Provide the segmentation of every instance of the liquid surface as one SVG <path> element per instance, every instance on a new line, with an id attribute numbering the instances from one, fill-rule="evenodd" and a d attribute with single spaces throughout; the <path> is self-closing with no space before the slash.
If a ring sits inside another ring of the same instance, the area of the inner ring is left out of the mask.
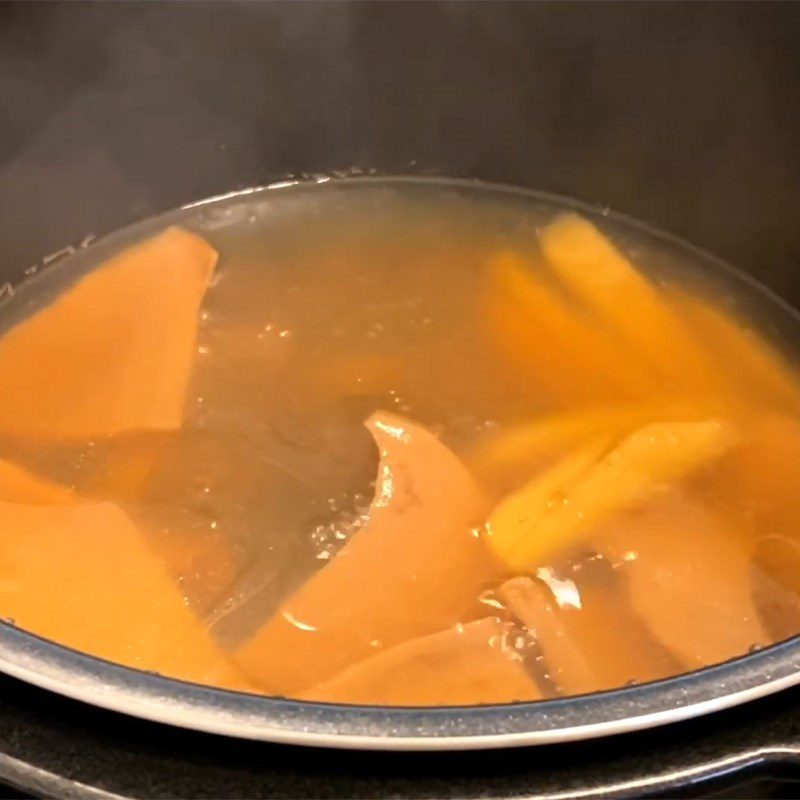
<path id="1" fill-rule="evenodd" d="M 338 702 L 416 705 L 499 703 L 585 693 L 664 677 L 733 658 L 800 632 L 800 544 L 795 485 L 800 463 L 800 381 L 791 363 L 799 326 L 793 314 L 749 282 L 689 247 L 629 223 L 539 195 L 457 183 L 368 179 L 270 190 L 203 204 L 140 225 L 90 247 L 17 288 L 1 311 L 0 363 L 7 385 L 0 407 L 0 617 L 46 638 L 130 666 L 241 691 Z"/>

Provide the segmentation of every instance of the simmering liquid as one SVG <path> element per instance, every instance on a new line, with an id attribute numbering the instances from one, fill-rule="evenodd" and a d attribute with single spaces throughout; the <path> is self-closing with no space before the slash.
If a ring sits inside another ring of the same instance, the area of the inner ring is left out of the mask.
<path id="1" fill-rule="evenodd" d="M 739 656 L 800 632 L 800 542 L 795 482 L 800 469 L 800 383 L 789 346 L 798 336 L 797 318 L 768 293 L 693 248 L 629 222 L 536 194 L 454 182 L 370 179 L 265 190 L 199 204 L 111 236 L 19 286 L 2 308 L 0 426 L 0 618 L 34 633 L 105 659 L 183 679 L 248 692 L 348 703 L 439 705 L 509 702 L 591 692 L 681 673 Z"/>

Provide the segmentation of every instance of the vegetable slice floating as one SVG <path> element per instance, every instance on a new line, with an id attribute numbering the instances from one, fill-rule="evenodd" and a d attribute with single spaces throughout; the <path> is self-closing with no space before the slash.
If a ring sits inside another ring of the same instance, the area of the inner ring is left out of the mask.
<path id="1" fill-rule="evenodd" d="M 699 345 L 659 290 L 633 266 L 595 226 L 574 213 L 557 218 L 540 232 L 541 245 L 546 258 L 558 278 L 595 314 L 605 329 L 616 335 L 621 343 L 639 354 L 648 365 L 668 379 L 665 389 L 689 390 L 693 394 L 700 390 L 717 394 L 724 386 L 715 362 Z"/>
<path id="2" fill-rule="evenodd" d="M 486 618 L 398 645 L 351 667 L 332 679 L 300 695 L 301 699 L 348 703 L 421 706 L 438 705 L 468 705 L 537 700 L 541 694 L 522 662 L 522 656 L 507 644 L 514 636 L 514 629 L 495 618 Z"/>
<path id="3" fill-rule="evenodd" d="M 112 503 L 80 502 L 70 496 L 70 504 L 58 504 L 64 496 L 31 474 L 24 483 L 4 463 L 0 475 L 0 561 L 3 565 L 3 578 L 0 582 L 0 615 L 21 628 L 83 652 L 138 669 L 156 671 L 167 676 L 242 691 L 254 690 L 252 683 L 229 661 L 186 605 L 178 589 L 127 516 Z M 38 498 L 31 495 L 30 487 L 39 485 Z"/>
<path id="4" fill-rule="evenodd" d="M 692 669 L 720 662 L 747 653 L 749 649 L 769 644 L 769 637 L 762 626 L 752 596 L 750 551 L 737 536 L 688 502 L 676 497 L 617 521 L 593 537 L 593 546 L 618 563 L 618 572 L 626 581 L 633 608 L 655 637 Z"/>
<path id="5" fill-rule="evenodd" d="M 570 457 L 505 500 L 493 511 L 488 524 L 491 532 L 486 541 L 511 571 L 526 571 L 538 566 L 557 549 L 572 546 L 583 540 L 593 527 L 605 521 L 611 514 L 645 502 L 667 484 L 681 479 L 720 456 L 735 440 L 730 424 L 712 418 L 702 422 L 652 423 L 629 435 L 602 459 L 590 453 Z M 572 468 L 570 459 L 575 459 L 576 469 Z"/>
<path id="6" fill-rule="evenodd" d="M 84 438 L 139 429 L 172 430 L 182 425 L 187 388 L 194 356 L 198 310 L 218 257 L 215 251 L 200 238 L 179 228 L 170 228 L 155 237 L 121 252 L 61 294 L 54 302 L 0 337 L 0 372 L 5 376 L 0 404 L 0 431 L 17 436 Z"/>
<path id="7" fill-rule="evenodd" d="M 494 574 L 495 566 L 489 552 L 470 528 L 479 523 L 486 507 L 482 494 L 463 465 L 434 435 L 410 420 L 385 412 L 377 412 L 366 423 L 381 451 L 376 488 L 369 521 L 325 567 L 310 578 L 253 637 L 233 654 L 240 664 L 269 691 L 289 695 L 324 680 L 387 647 L 452 626 Z"/>

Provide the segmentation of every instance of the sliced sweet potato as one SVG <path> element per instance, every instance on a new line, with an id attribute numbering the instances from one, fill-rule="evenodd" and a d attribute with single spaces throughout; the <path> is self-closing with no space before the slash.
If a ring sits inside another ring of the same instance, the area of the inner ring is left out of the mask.
<path id="1" fill-rule="evenodd" d="M 498 596 L 509 611 L 535 635 L 545 660 L 548 677 L 564 695 L 582 694 L 620 687 L 631 681 L 643 682 L 668 676 L 680 670 L 680 664 L 663 651 L 610 588 L 593 579 L 581 580 L 576 576 L 580 608 L 569 605 L 560 606 L 544 583 L 527 577 L 519 577 L 506 582 L 498 590 Z"/>
<path id="2" fill-rule="evenodd" d="M 800 378 L 782 355 L 743 321 L 729 314 L 698 297 L 676 290 L 671 293 L 675 307 L 686 317 L 698 339 L 703 341 L 710 349 L 718 363 L 727 367 L 741 397 L 755 398 L 760 403 L 765 402 L 771 406 L 796 413 L 800 408 Z"/>
<path id="3" fill-rule="evenodd" d="M 0 502 L 17 503 L 32 505 L 68 505 L 78 501 L 76 496 L 67 488 L 37 476 L 8 461 L 0 460 Z"/>
<path id="4" fill-rule="evenodd" d="M 246 691 L 254 686 L 222 653 L 187 606 L 174 583 L 144 543 L 137 529 L 119 508 L 109 503 L 77 503 L 70 505 L 26 505 L 0 501 L 0 559 L 3 565 L 3 577 L 0 583 L 0 615 L 21 628 L 74 649 L 121 664 L 191 681 Z"/>
<path id="5" fill-rule="evenodd" d="M 490 338 L 502 355 L 524 371 L 528 371 L 557 401 L 569 402 L 635 398 L 652 393 L 652 376 L 646 368 L 626 356 L 625 349 L 609 341 L 603 331 L 583 316 L 579 309 L 571 308 L 536 272 L 534 266 L 511 252 L 497 254 L 490 264 L 490 274 L 484 312 Z"/>
<path id="6" fill-rule="evenodd" d="M 787 415 L 770 412 L 748 416 L 742 426 L 744 439 L 722 459 L 704 489 L 714 503 L 717 513 L 741 530 L 745 541 L 752 550 L 754 597 L 765 627 L 773 639 L 780 640 L 797 633 L 800 628 L 800 535 L 797 524 L 798 475 L 800 471 L 800 421 Z"/>
<path id="7" fill-rule="evenodd" d="M 750 550 L 735 533 L 725 528 L 696 506 L 677 496 L 649 508 L 627 515 L 593 535 L 592 545 L 618 564 L 617 572 L 626 582 L 632 607 L 654 636 L 673 652 L 684 664 L 693 669 L 720 662 L 744 654 L 752 647 L 769 644 L 769 637 L 762 626 L 752 595 Z"/>
<path id="8" fill-rule="evenodd" d="M 107 441 L 105 447 L 85 474 L 79 476 L 77 490 L 90 497 L 128 503 L 145 503 L 164 453 L 168 453 L 171 434 L 167 432 L 147 432 L 112 438 Z"/>
<path id="9" fill-rule="evenodd" d="M 600 524 L 613 514 L 644 502 L 663 488 L 712 462 L 730 447 L 735 438 L 730 424 L 711 418 L 701 422 L 654 423 L 643 427 L 626 437 L 605 456 L 591 450 L 599 446 L 592 442 L 585 453 L 573 454 L 501 502 L 490 516 L 486 541 L 511 571 L 526 571 L 538 566 L 557 549 L 578 544 L 594 526 Z"/>
<path id="10" fill-rule="evenodd" d="M 738 516 L 756 537 L 775 533 L 796 536 L 800 542 L 800 533 L 796 532 L 798 488 L 798 475 L 800 471 L 800 422 L 791 416 L 774 413 L 753 414 L 743 420 L 741 441 L 721 459 L 708 488 L 711 496 L 718 500 L 721 513 L 738 512 Z"/>
<path id="11" fill-rule="evenodd" d="M 690 330 L 658 289 L 626 259 L 608 239 L 591 223 L 575 214 L 567 214 L 557 218 L 540 232 L 540 241 L 544 255 L 558 278 L 592 312 L 605 328 L 614 334 L 665 379 L 662 388 L 666 390 L 688 391 L 693 395 L 700 391 L 717 394 L 725 390 L 726 384 L 719 372 L 717 363 L 695 340 Z"/>
<path id="12" fill-rule="evenodd" d="M 519 548 L 529 550 L 542 544 L 538 539 L 538 529 L 553 511 L 568 500 L 570 494 L 586 475 L 592 471 L 610 447 L 613 440 L 609 437 L 592 439 L 558 461 L 519 490 L 506 497 L 492 512 L 487 525 L 487 543 L 500 560 L 512 570 L 538 566 L 534 560 L 520 562 L 515 556 Z M 575 543 L 569 540 L 569 530 L 564 530 L 564 541 L 542 543 L 551 550 L 561 545 L 570 546 Z M 535 542 L 527 543 L 528 538 L 534 538 Z"/>
<path id="13" fill-rule="evenodd" d="M 564 459 L 501 502 L 489 517 L 487 543 L 510 570 L 523 572 L 542 565 L 543 561 L 558 549 L 579 544 L 593 527 L 604 522 L 609 516 L 646 501 L 665 486 L 714 461 L 732 445 L 734 436 L 731 426 L 719 420 L 713 419 L 700 422 L 651 423 L 628 435 L 604 457 L 607 441 L 592 442 Z"/>
<path id="14" fill-rule="evenodd" d="M 753 599 L 763 625 L 772 640 L 778 642 L 800 633 L 800 539 L 790 536 L 774 534 L 759 539 L 754 548 L 752 573 Z"/>
<path id="15" fill-rule="evenodd" d="M 250 640 L 234 653 L 238 663 L 272 693 L 291 694 L 324 681 L 347 667 L 393 645 L 446 628 L 458 622 L 461 613 L 493 575 L 494 564 L 482 542 L 469 529 L 479 523 L 486 509 L 481 493 L 464 466 L 431 433 L 407 419 L 379 411 L 366 422 L 381 452 L 376 490 L 368 522 L 329 563 L 306 582 Z"/>
<path id="16" fill-rule="evenodd" d="M 182 424 L 186 392 L 195 351 L 197 313 L 218 256 L 201 238 L 178 228 L 172 228 L 124 251 L 74 284 L 51 304 L 0 337 L 0 370 L 5 376 L 0 406 L 0 431 L 16 435 L 62 438 L 82 438 L 137 429 L 176 429 Z"/>
<path id="17" fill-rule="evenodd" d="M 506 645 L 506 640 L 513 635 L 513 629 L 494 618 L 487 618 L 400 644 L 350 667 L 326 682 L 300 693 L 300 699 L 356 704 L 420 706 L 447 706 L 539 700 L 541 694 L 524 665 L 520 654 Z"/>
<path id="18" fill-rule="evenodd" d="M 467 461 L 474 474 L 494 487 L 507 487 L 512 482 L 532 473 L 591 439 L 605 437 L 620 436 L 647 423 L 663 419 L 677 420 L 703 418 L 713 410 L 709 405 L 687 400 L 683 402 L 664 403 L 660 402 L 622 403 L 545 415 L 535 420 L 483 437 L 468 456 Z"/>

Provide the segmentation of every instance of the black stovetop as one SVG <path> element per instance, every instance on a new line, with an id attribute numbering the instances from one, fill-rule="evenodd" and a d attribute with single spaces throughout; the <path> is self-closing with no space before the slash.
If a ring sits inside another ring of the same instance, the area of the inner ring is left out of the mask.
<path id="1" fill-rule="evenodd" d="M 123 796 L 127 797 L 370 798 L 443 798 L 528 797 L 542 795 L 623 797 L 790 797 L 799 795 L 800 770 L 800 688 L 740 708 L 658 730 L 577 744 L 489 752 L 418 754 L 330 751 L 242 741 L 180 730 L 105 712 L 2 677 L 0 686 L 0 797 L 36 796 L 77 797 Z"/>

